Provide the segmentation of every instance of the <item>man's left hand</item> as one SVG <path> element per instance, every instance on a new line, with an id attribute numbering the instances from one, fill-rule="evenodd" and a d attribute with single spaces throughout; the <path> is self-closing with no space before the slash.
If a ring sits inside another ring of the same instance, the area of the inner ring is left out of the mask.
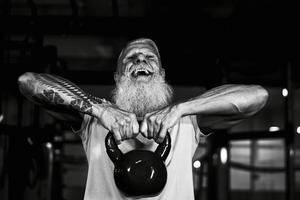
<path id="1" fill-rule="evenodd" d="M 149 139 L 154 139 L 157 143 L 161 143 L 164 139 L 168 130 L 174 126 L 178 121 L 181 117 L 182 115 L 178 105 L 176 103 L 175 105 L 171 105 L 163 108 L 159 110 L 149 113 L 146 114 L 141 124 L 140 125 L 140 131 L 144 137 L 148 138 Z"/>

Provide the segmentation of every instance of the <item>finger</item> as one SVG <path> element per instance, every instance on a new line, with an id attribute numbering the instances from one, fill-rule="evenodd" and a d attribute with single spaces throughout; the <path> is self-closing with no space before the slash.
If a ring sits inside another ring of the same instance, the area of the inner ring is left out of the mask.
<path id="1" fill-rule="evenodd" d="M 144 119 L 141 124 L 139 128 L 140 128 L 140 132 L 141 132 L 143 136 L 147 138 L 147 134 L 148 136 L 147 131 L 148 128 L 146 119 Z"/>
<path id="2" fill-rule="evenodd" d="M 117 124 L 115 128 L 119 134 L 121 138 L 121 141 L 124 140 L 125 134 L 125 125 L 126 123 L 124 118 L 120 119 L 118 119 Z"/>
<path id="3" fill-rule="evenodd" d="M 121 134 L 122 141 L 126 140 L 128 135 L 128 128 L 127 124 L 124 124 L 121 128 L 120 132 Z"/>
<path id="4" fill-rule="evenodd" d="M 157 143 L 162 143 L 163 142 L 165 137 L 168 130 L 168 127 L 166 126 L 162 126 L 162 127 L 159 134 L 158 135 L 157 139 L 156 140 Z"/>
<path id="5" fill-rule="evenodd" d="M 153 133 L 153 137 L 155 140 L 158 136 L 161 128 L 161 121 L 158 117 L 155 121 L 154 126 Z"/>
<path id="6" fill-rule="evenodd" d="M 116 142 L 118 145 L 121 143 L 121 136 L 120 132 L 116 129 L 117 130 L 113 130 L 113 134 Z"/>
<path id="7" fill-rule="evenodd" d="M 125 131 L 125 135 L 126 139 L 131 139 L 132 137 L 132 127 L 131 122 L 130 124 L 126 124 Z"/>
<path id="8" fill-rule="evenodd" d="M 137 136 L 139 132 L 139 124 L 135 116 L 132 120 L 131 124 L 132 123 L 131 127 L 132 125 L 132 130 L 133 136 Z"/>
<path id="9" fill-rule="evenodd" d="M 147 127 L 148 125 L 147 133 L 148 137 L 146 138 L 150 139 L 153 138 L 153 130 L 154 132 L 153 123 L 149 120 L 151 119 L 147 120 Z"/>
<path id="10" fill-rule="evenodd" d="M 147 131 L 145 132 L 140 132 L 143 137 L 148 138 L 148 134 Z M 147 126 L 147 125 L 146 124 L 146 126 Z M 138 133 L 138 135 L 139 135 L 139 134 Z"/>

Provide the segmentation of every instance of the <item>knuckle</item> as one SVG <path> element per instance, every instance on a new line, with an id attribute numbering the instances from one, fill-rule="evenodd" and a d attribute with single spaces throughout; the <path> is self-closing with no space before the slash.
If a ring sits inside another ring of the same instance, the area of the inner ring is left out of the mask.
<path id="1" fill-rule="evenodd" d="M 120 140 L 121 138 L 121 137 L 118 133 L 114 132 L 114 135 L 113 133 L 115 140 Z"/>
<path id="2" fill-rule="evenodd" d="M 134 119 L 135 118 L 135 114 L 131 113 L 129 115 L 130 119 Z"/>
<path id="3" fill-rule="evenodd" d="M 167 126 L 167 122 L 166 121 L 162 121 L 161 124 L 164 128 L 165 127 Z"/>
<path id="4" fill-rule="evenodd" d="M 160 118 L 156 118 L 155 123 L 157 124 L 161 124 L 162 120 Z"/>
<path id="5" fill-rule="evenodd" d="M 153 131 L 153 127 L 154 126 L 150 125 L 148 127 L 148 132 L 152 132 Z"/>
<path id="6" fill-rule="evenodd" d="M 120 119 L 118 122 L 118 124 L 123 125 L 121 126 L 125 125 L 125 120 L 124 119 Z"/>
<path id="7" fill-rule="evenodd" d="M 158 140 L 162 142 L 163 141 L 165 137 L 163 135 L 159 135 L 158 138 Z"/>
<path id="8" fill-rule="evenodd" d="M 127 131 L 127 136 L 131 137 L 132 135 L 132 131 L 129 127 Z"/>
<path id="9" fill-rule="evenodd" d="M 129 117 L 125 117 L 124 120 L 126 123 L 130 123 L 131 122 L 131 118 L 128 116 Z"/>
<path id="10" fill-rule="evenodd" d="M 146 113 L 148 114 L 144 114 L 146 115 L 143 117 L 148 118 L 150 118 L 148 117 L 152 114 L 150 113 Z"/>
<path id="11" fill-rule="evenodd" d="M 114 130 L 118 129 L 119 125 L 119 124 L 115 122 L 115 123 L 112 124 L 112 129 Z"/>
<path id="12" fill-rule="evenodd" d="M 135 129 L 133 129 L 132 132 L 133 135 L 137 135 L 139 132 L 139 130 Z"/>
<path id="13" fill-rule="evenodd" d="M 155 122 L 156 121 L 156 117 L 153 115 L 149 117 L 149 119 L 151 122 Z"/>

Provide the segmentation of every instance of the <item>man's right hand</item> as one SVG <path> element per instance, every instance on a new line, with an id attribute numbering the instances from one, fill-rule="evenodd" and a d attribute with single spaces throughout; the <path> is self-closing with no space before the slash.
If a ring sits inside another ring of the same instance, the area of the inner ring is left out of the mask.
<path id="1" fill-rule="evenodd" d="M 113 133 L 115 139 L 118 145 L 122 141 L 127 139 L 134 138 L 139 134 L 139 126 L 136 115 L 133 113 L 122 110 L 115 105 L 110 103 L 103 105 L 101 105 L 101 111 L 98 113 L 102 113 L 98 116 L 98 118 L 101 122 L 103 126 Z"/>

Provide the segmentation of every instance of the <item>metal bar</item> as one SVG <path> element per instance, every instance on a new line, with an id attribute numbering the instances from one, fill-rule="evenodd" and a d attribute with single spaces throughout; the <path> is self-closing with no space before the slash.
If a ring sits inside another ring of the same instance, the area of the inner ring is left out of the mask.
<path id="1" fill-rule="evenodd" d="M 113 17 L 119 17 L 119 11 L 118 0 L 112 0 L 112 9 Z"/>
<path id="2" fill-rule="evenodd" d="M 287 171 L 286 167 L 268 167 L 252 166 L 241 163 L 233 162 L 231 161 L 229 164 L 230 167 L 243 170 L 250 171 L 251 173 L 251 171 L 267 173 L 282 173 Z M 300 170 L 300 166 L 296 166 L 295 169 Z"/>
<path id="3" fill-rule="evenodd" d="M 48 142 L 45 145 L 46 151 L 47 149 L 48 163 L 47 162 L 48 169 L 47 186 L 46 192 L 47 194 L 46 196 L 47 200 L 52 200 L 52 190 L 53 180 L 52 182 L 53 177 L 53 173 L 54 157 L 54 151 L 52 143 Z"/>
<path id="4" fill-rule="evenodd" d="M 215 139 L 215 135 L 211 135 L 209 138 L 208 145 L 208 155 L 209 153 L 208 160 L 208 165 L 207 169 L 208 173 L 207 178 L 208 183 L 207 192 L 207 199 L 212 200 L 217 200 L 217 193 L 218 189 L 217 187 L 217 183 L 216 179 L 217 179 L 216 160 L 216 148 Z"/>
<path id="5" fill-rule="evenodd" d="M 230 141 L 226 140 L 226 147 L 225 147 L 227 151 L 227 162 L 225 163 L 226 177 L 226 184 L 225 182 L 226 186 L 225 185 L 226 189 L 226 199 L 229 200 L 231 199 L 231 189 L 230 184 L 231 186 L 230 181 L 231 177 L 230 174 L 229 161 L 231 160 L 230 151 L 229 142 Z M 226 134 L 228 134 L 227 132 Z"/>
<path id="6" fill-rule="evenodd" d="M 285 138 L 285 154 L 286 176 L 286 199 L 288 200 L 292 200 L 294 199 L 295 189 L 295 183 L 294 162 L 294 129 L 294 125 L 293 112 L 292 114 L 293 108 L 293 95 L 292 74 L 292 67 L 290 62 L 288 62 L 286 68 L 286 86 L 289 93 L 287 97 L 285 99 L 285 125 L 287 132 L 287 134 Z"/>
<path id="7" fill-rule="evenodd" d="M 287 135 L 287 131 L 285 130 L 281 130 L 279 131 L 274 132 L 264 131 L 256 131 L 231 133 L 227 136 L 230 141 L 237 140 L 244 140 L 261 139 L 268 139 L 272 138 L 273 139 L 277 138 L 281 139 L 286 137 Z"/>

